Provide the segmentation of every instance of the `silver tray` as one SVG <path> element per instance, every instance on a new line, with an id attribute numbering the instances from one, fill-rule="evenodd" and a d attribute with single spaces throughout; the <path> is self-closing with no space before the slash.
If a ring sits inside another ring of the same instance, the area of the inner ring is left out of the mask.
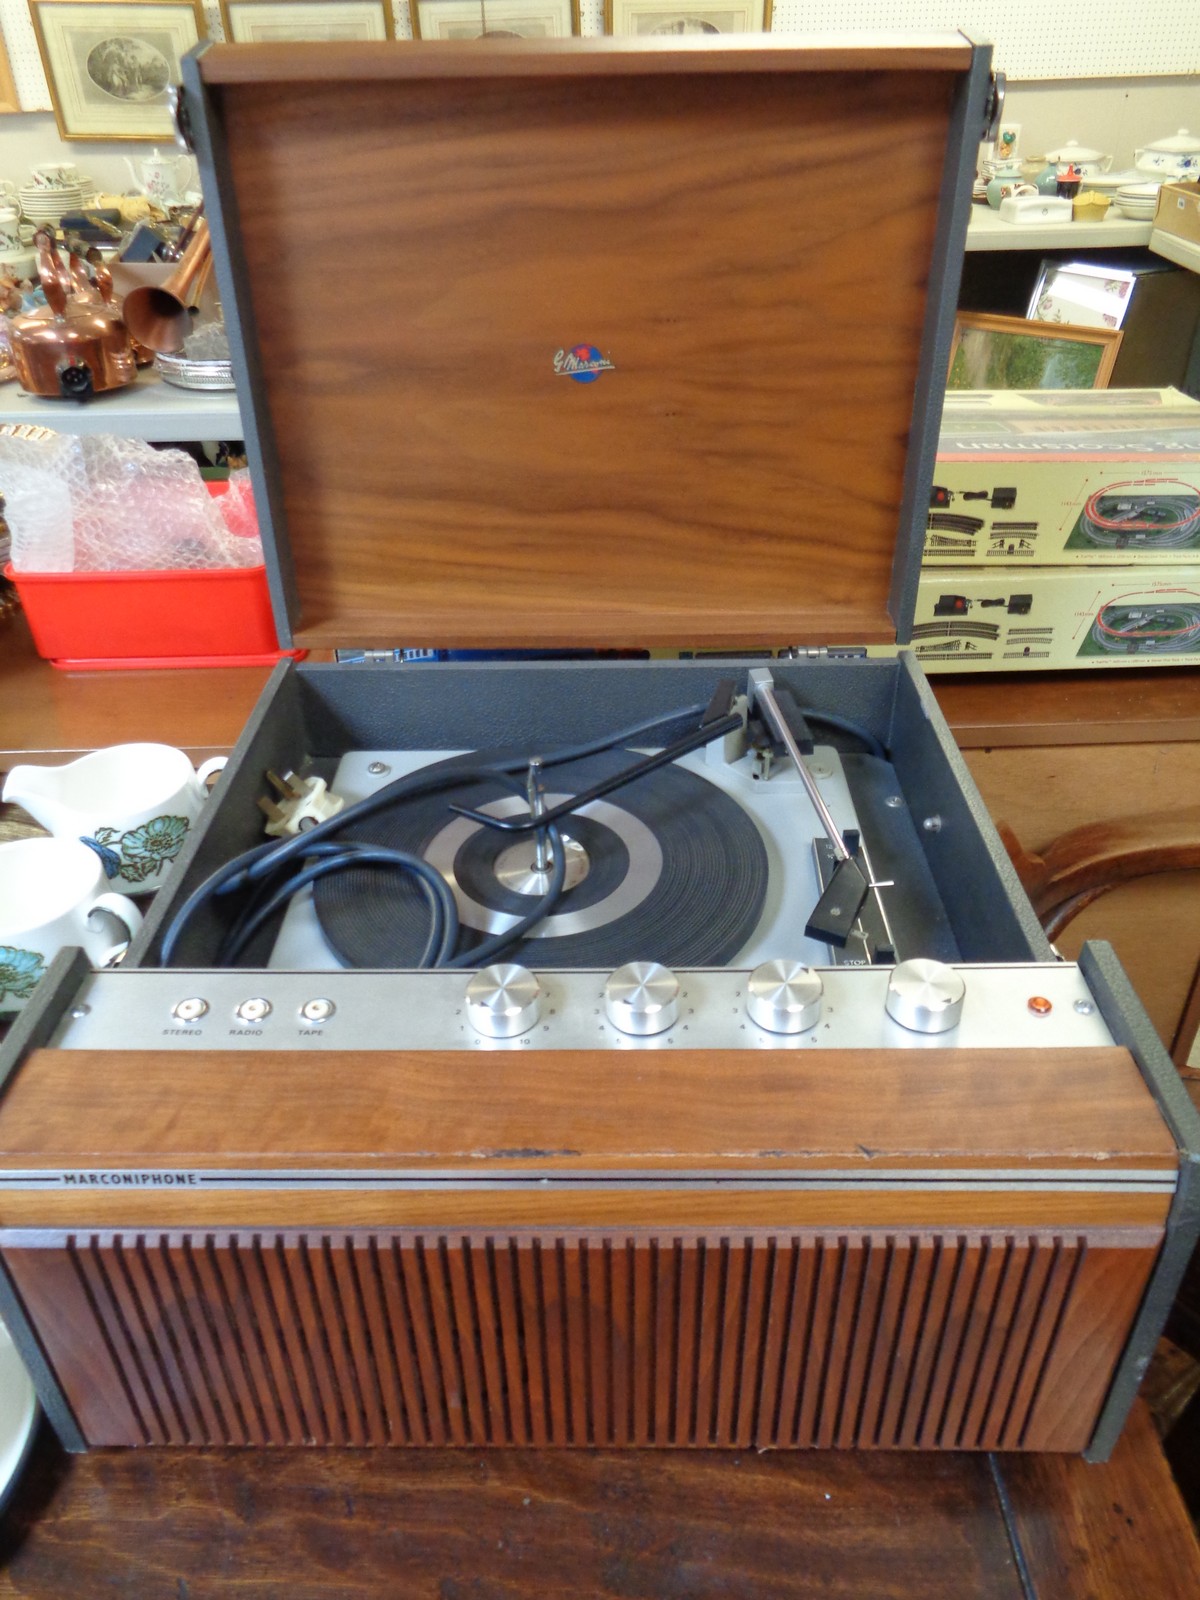
<path id="1" fill-rule="evenodd" d="M 194 390 L 233 390 L 235 386 L 230 360 L 224 359 L 195 360 L 175 355 L 159 354 L 156 358 L 157 366 L 164 380 L 172 385 Z"/>

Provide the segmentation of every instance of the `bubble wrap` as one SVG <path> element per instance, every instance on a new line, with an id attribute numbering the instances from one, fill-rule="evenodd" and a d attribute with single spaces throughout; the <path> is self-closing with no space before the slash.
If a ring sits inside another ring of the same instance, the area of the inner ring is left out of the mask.
<path id="1" fill-rule="evenodd" d="M 230 360 L 230 352 L 228 338 L 225 326 L 222 322 L 212 322 L 200 326 L 187 336 L 184 346 L 184 355 L 191 360 Z"/>
<path id="2" fill-rule="evenodd" d="M 263 559 L 255 527 L 249 530 L 246 505 L 254 512 L 248 484 L 238 492 L 234 511 L 238 525 L 230 530 L 219 500 L 210 495 L 191 456 L 180 450 L 156 450 L 144 442 L 103 435 L 79 438 L 55 434 L 44 440 L 0 436 L 0 493 L 4 494 L 15 571 L 28 572 L 206 569 L 256 565 Z"/>

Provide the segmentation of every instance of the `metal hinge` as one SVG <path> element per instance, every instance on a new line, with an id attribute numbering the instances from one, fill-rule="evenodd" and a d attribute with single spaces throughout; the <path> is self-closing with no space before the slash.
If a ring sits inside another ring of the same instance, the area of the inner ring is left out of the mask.
<path id="1" fill-rule="evenodd" d="M 788 660 L 820 660 L 824 661 L 866 659 L 867 655 L 866 646 L 815 647 L 793 646 L 782 649 L 778 652 L 778 658 Z"/>
<path id="2" fill-rule="evenodd" d="M 389 665 L 402 663 L 406 653 L 401 649 L 376 649 L 340 648 L 335 650 L 335 663 L 340 664 L 348 664 Z"/>
<path id="3" fill-rule="evenodd" d="M 988 143 L 994 141 L 998 134 L 1006 96 L 1006 75 L 1001 69 L 991 74 L 984 109 L 983 129 L 981 135 L 981 142 Z"/>
<path id="4" fill-rule="evenodd" d="M 179 86 L 172 85 L 167 90 L 168 108 L 174 129 L 175 143 L 180 149 L 189 154 L 194 154 L 195 150 L 188 107 Z"/>

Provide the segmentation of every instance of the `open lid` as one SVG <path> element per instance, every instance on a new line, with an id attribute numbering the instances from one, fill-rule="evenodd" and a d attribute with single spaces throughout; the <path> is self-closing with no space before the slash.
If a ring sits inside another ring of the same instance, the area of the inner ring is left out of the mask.
<path id="1" fill-rule="evenodd" d="M 988 55 L 956 34 L 886 38 L 505 41 L 208 47 L 185 63 L 185 109 L 201 165 L 262 514 L 273 530 L 275 596 L 300 646 L 710 646 L 861 643 L 907 636 L 924 525 L 976 145 L 982 130 Z"/>

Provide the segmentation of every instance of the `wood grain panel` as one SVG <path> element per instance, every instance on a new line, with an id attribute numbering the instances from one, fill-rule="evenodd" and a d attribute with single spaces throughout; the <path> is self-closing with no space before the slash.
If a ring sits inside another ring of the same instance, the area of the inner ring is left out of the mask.
<path id="1" fill-rule="evenodd" d="M 539 1052 L 535 1072 L 526 1059 L 468 1052 L 255 1052 L 251 1072 L 239 1056 L 213 1051 L 166 1054 L 39 1050 L 28 1059 L 0 1105 L 0 1168 L 209 1168 L 225 1166 L 468 1169 L 475 1175 L 517 1171 L 745 1167 L 763 1172 L 835 1167 L 868 1172 L 899 1163 L 918 1167 L 1120 1165 L 1174 1169 L 1174 1144 L 1128 1051 L 1113 1049 L 1037 1050 L 977 1050 L 670 1052 L 609 1051 L 581 1094 L 579 1052 Z"/>
<path id="2" fill-rule="evenodd" d="M 629 76 L 651 74 L 728 74 L 732 72 L 894 70 L 899 51 L 910 69 L 965 72 L 971 49 L 964 35 L 947 32 L 895 30 L 837 34 L 814 32 L 800 40 L 726 34 L 717 39 L 701 36 L 675 39 L 598 37 L 510 41 L 494 36 L 482 51 L 475 41 L 424 43 L 417 49 L 403 40 L 381 45 L 333 41 L 318 54 L 293 44 L 217 45 L 204 54 L 202 79 L 210 85 L 236 84 L 389 81 L 429 78 Z"/>
<path id="3" fill-rule="evenodd" d="M 252 290 L 242 318 L 256 329 L 303 614 L 297 643 L 387 645 L 412 637 L 459 645 L 753 645 L 783 641 L 858 642 L 895 637 L 887 603 L 952 96 L 967 53 L 829 57 L 768 49 L 729 56 L 634 50 L 613 43 L 596 53 L 537 54 L 458 51 L 458 70 L 443 77 L 437 51 L 367 53 L 379 70 L 342 82 L 335 51 L 296 82 L 286 52 L 210 59 L 240 211 L 238 238 Z M 585 384 L 555 371 L 556 353 L 593 346 L 614 365 Z M 873 250 L 861 250 L 862 196 L 845 171 L 889 173 L 872 214 Z M 353 271 L 324 222 L 335 212 L 371 219 L 356 235 Z M 340 283 L 338 315 L 329 314 L 327 284 Z"/>
<path id="4" fill-rule="evenodd" d="M 457 1233 L 102 1234 L 48 1237 L 40 1247 L 6 1247 L 5 1260 L 89 1443 L 246 1445 L 261 1442 L 392 1445 L 419 1443 L 668 1446 L 1082 1449 L 1156 1254 L 1154 1233 L 884 1233 L 851 1229 L 834 1232 Z M 193 1269 L 199 1255 L 235 1263 L 243 1289 L 232 1299 Z M 1005 1261 L 982 1294 L 978 1286 L 998 1255 Z M 69 1323 L 54 1308 L 72 1305 Z"/>

